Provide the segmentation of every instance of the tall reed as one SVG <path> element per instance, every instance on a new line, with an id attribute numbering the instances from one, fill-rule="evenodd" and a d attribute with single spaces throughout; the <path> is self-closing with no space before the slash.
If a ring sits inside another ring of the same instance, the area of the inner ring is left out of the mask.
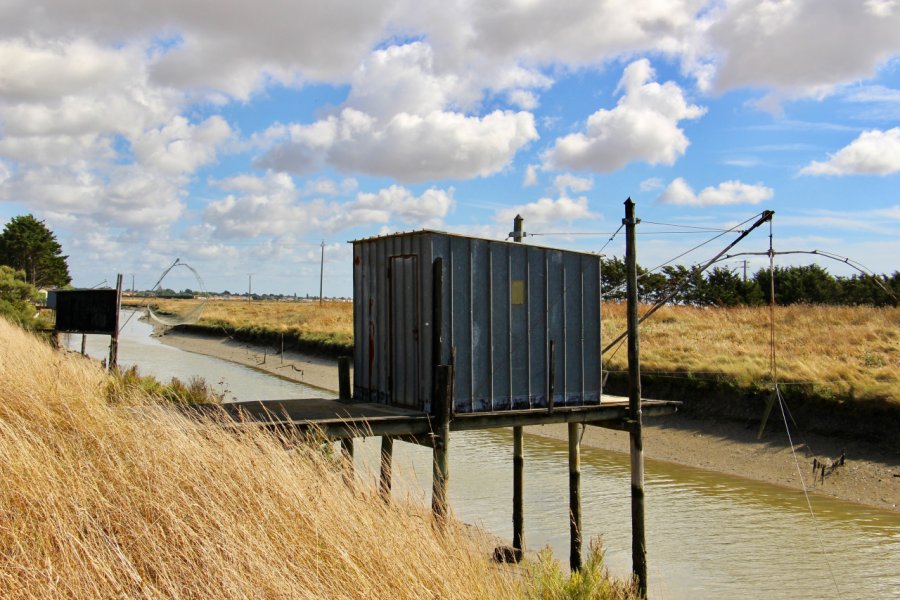
<path id="1" fill-rule="evenodd" d="M 149 397 L 138 388 L 109 400 L 109 378 L 96 364 L 76 355 L 59 353 L 0 318 L 0 598 L 108 598 L 117 597 L 244 598 L 516 598 L 524 595 L 521 582 L 489 562 L 485 550 L 458 526 L 436 529 L 425 507 L 399 502 L 388 505 L 366 487 L 349 487 L 330 459 L 313 445 L 299 444 L 252 428 L 237 432 L 217 425 L 214 420 L 189 418 L 169 404 Z"/>

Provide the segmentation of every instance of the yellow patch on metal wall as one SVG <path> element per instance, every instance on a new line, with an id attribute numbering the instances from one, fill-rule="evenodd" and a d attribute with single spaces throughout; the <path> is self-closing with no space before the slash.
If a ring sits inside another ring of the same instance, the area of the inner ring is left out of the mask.
<path id="1" fill-rule="evenodd" d="M 525 305 L 525 284 L 524 280 L 512 280 L 510 293 L 512 305 Z"/>

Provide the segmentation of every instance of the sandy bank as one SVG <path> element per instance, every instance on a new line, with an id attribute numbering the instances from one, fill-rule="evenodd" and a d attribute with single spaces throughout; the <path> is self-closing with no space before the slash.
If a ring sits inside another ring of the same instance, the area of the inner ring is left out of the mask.
<path id="1" fill-rule="evenodd" d="M 756 440 L 756 423 L 692 419 L 679 414 L 672 417 L 646 420 L 644 445 L 645 457 L 749 478 L 799 490 L 801 486 L 797 469 L 784 429 L 770 428 L 761 441 Z M 900 450 L 880 447 L 858 439 L 844 439 L 801 433 L 802 437 L 794 432 L 794 444 L 803 477 L 809 489 L 815 493 L 900 512 Z M 189 351 L 212 356 L 264 370 L 273 374 L 332 391 L 337 390 L 337 361 L 286 351 L 283 357 L 266 348 L 235 341 L 226 337 L 206 337 L 170 332 L 160 338 L 163 343 Z M 628 453 L 628 434 L 590 426 L 582 437 L 584 445 L 618 452 Z M 812 483 L 812 457 L 830 461 L 840 455 L 842 450 L 846 451 L 847 463 L 821 482 Z M 527 433 L 566 440 L 566 425 L 528 427 Z"/>
<path id="2" fill-rule="evenodd" d="M 337 364 L 335 360 L 315 357 L 294 352 L 286 351 L 283 356 L 269 348 L 238 341 L 226 336 L 207 337 L 170 331 L 159 337 L 162 343 L 187 351 L 214 357 L 259 369 L 277 376 L 311 385 L 336 394 L 338 389 Z"/>

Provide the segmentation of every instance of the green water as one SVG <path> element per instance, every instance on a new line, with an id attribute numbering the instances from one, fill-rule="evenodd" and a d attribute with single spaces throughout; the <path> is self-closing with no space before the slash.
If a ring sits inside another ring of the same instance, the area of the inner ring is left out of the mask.
<path id="1" fill-rule="evenodd" d="M 646 462 L 646 521 L 651 598 L 900 598 L 900 514 L 812 495 L 813 520 L 803 493 L 741 478 L 650 460 Z M 512 538 L 512 438 L 510 430 L 454 433 L 451 439 L 450 499 L 455 515 L 465 522 L 477 524 L 507 540 Z M 630 532 L 630 479 L 628 455 L 582 447 L 582 504 L 584 539 L 602 536 L 607 562 L 612 572 L 627 577 L 631 567 Z M 567 443 L 525 434 L 525 526 L 528 549 L 550 545 L 563 565 L 567 565 L 569 548 Z M 429 449 L 395 442 L 395 495 L 429 499 L 432 456 Z M 377 437 L 357 444 L 356 460 L 362 477 L 373 477 L 380 447 Z"/>

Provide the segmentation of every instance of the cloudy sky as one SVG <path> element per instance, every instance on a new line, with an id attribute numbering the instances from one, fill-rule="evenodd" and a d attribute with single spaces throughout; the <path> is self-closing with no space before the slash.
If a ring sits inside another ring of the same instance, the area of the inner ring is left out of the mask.
<path id="1" fill-rule="evenodd" d="M 721 229 L 773 209 L 776 250 L 825 250 L 858 260 L 879 273 L 900 269 L 900 0 L 610 0 L 459 2 L 451 0 L 288 1 L 106 0 L 0 0 L 0 223 L 29 212 L 48 223 L 64 247 L 76 285 L 91 286 L 124 272 L 126 287 L 150 288 L 176 257 L 198 269 L 208 289 L 246 292 L 250 272 L 254 292 L 318 293 L 320 243 L 325 242 L 325 294 L 350 295 L 350 239 L 424 227 L 504 239 L 517 212 L 523 214 L 529 234 L 590 233 L 595 235 L 534 235 L 530 243 L 598 251 L 620 224 L 625 197 L 634 198 L 643 221 L 639 261 L 652 267 L 709 238 L 708 233 L 667 224 Z M 756 233 L 741 249 L 766 250 L 768 230 Z M 680 261 L 688 265 L 716 252 L 712 243 Z M 196 287 L 187 274 L 167 281 L 170 287 Z M 603 252 L 622 256 L 619 236 Z"/>

